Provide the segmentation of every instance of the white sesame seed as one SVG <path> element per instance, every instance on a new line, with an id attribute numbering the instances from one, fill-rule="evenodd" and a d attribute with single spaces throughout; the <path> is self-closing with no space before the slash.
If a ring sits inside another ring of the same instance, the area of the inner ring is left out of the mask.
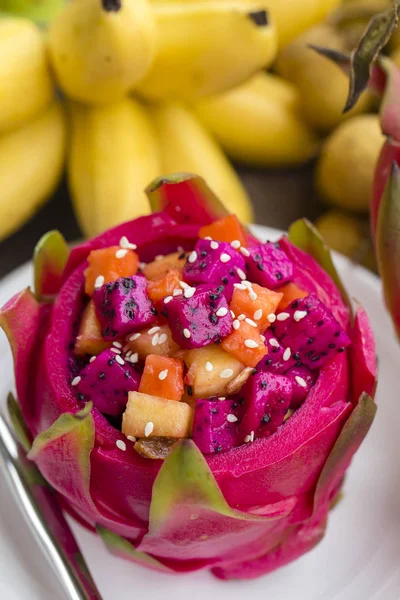
<path id="1" fill-rule="evenodd" d="M 114 341 L 113 344 L 113 346 L 120 349 L 122 348 L 122 344 L 120 342 L 116 341 Z"/>
<path id="2" fill-rule="evenodd" d="M 295 379 L 297 383 L 301 386 L 306 388 L 307 387 L 307 383 L 306 382 L 303 378 L 299 376 L 295 376 Z"/>
<path id="3" fill-rule="evenodd" d="M 221 371 L 219 377 L 223 379 L 228 378 L 230 378 L 233 374 L 234 373 L 232 369 L 228 368 Z"/>
<path id="4" fill-rule="evenodd" d="M 246 288 L 251 289 L 252 287 L 252 282 L 251 282 L 247 280 L 243 280 L 242 283 Z"/>
<path id="5" fill-rule="evenodd" d="M 191 332 L 186 328 L 184 328 L 183 333 L 184 337 L 188 339 L 191 337 Z"/>
<path id="6" fill-rule="evenodd" d="M 197 257 L 197 253 L 194 249 L 190 254 L 188 258 L 188 262 L 192 264 L 193 263 L 196 261 Z"/>
<path id="7" fill-rule="evenodd" d="M 137 363 L 139 359 L 138 354 L 139 353 L 135 353 L 131 355 L 129 359 L 132 364 L 133 364 Z"/>
<path id="8" fill-rule="evenodd" d="M 307 316 L 307 311 L 304 311 L 296 310 L 293 315 L 294 320 L 297 322 L 298 322 Z"/>
<path id="9" fill-rule="evenodd" d="M 222 253 L 220 256 L 220 260 L 222 263 L 226 263 L 230 261 L 231 259 L 231 257 L 226 253 Z"/>
<path id="10" fill-rule="evenodd" d="M 116 443 L 116 445 L 120 450 L 125 451 L 126 451 L 126 445 L 124 441 L 122 440 L 117 440 Z"/>
<path id="11" fill-rule="evenodd" d="M 253 317 L 255 321 L 261 320 L 263 313 L 262 309 L 258 309 L 254 312 Z"/>
<path id="12" fill-rule="evenodd" d="M 244 320 L 246 317 L 246 315 L 242 313 L 243 314 L 241 314 L 236 318 L 240 321 Z"/>
<path id="13" fill-rule="evenodd" d="M 233 322 L 233 327 L 236 331 L 237 330 L 240 328 L 240 321 L 237 319 L 236 318 Z"/>
<path id="14" fill-rule="evenodd" d="M 238 418 L 233 414 L 228 414 L 227 417 L 227 421 L 231 423 L 234 423 L 238 421 Z"/>
<path id="15" fill-rule="evenodd" d="M 150 335 L 151 335 L 159 331 L 160 331 L 160 326 L 156 326 L 149 329 L 147 333 Z"/>
<path id="16" fill-rule="evenodd" d="M 263 342 L 267 341 L 266 340 L 266 337 L 265 336 L 261 334 L 260 337 Z"/>
<path id="17" fill-rule="evenodd" d="M 225 397 L 218 397 L 219 402 L 220 401 L 223 401 L 227 398 Z"/>
<path id="18" fill-rule="evenodd" d="M 228 313 L 228 309 L 225 307 L 220 307 L 216 312 L 216 316 L 219 317 L 223 317 L 227 315 Z"/>
<path id="19" fill-rule="evenodd" d="M 134 341 L 138 339 L 141 335 L 141 333 L 137 332 L 139 333 L 134 333 L 134 334 L 130 336 L 129 340 L 132 341 Z"/>
<path id="20" fill-rule="evenodd" d="M 245 257 L 249 257 L 250 256 L 250 252 L 246 248 L 242 246 L 240 249 L 240 251 Z"/>
<path id="21" fill-rule="evenodd" d="M 253 327 L 257 327 L 257 324 L 251 319 L 247 317 L 246 316 L 245 321 L 246 323 Z"/>
<path id="22" fill-rule="evenodd" d="M 179 284 L 182 289 L 186 289 L 186 288 L 190 287 L 188 283 L 187 285 L 187 283 L 183 281 L 179 281 Z"/>
<path id="23" fill-rule="evenodd" d="M 237 268 L 237 273 L 241 280 L 246 280 L 246 275 L 242 269 L 241 268 Z"/>
<path id="24" fill-rule="evenodd" d="M 159 334 L 157 333 L 156 332 L 152 338 L 152 346 L 157 346 L 159 342 Z"/>
<path id="25" fill-rule="evenodd" d="M 210 245 L 211 249 L 215 250 L 218 249 L 219 245 L 218 242 L 214 241 L 211 241 Z"/>
<path id="26" fill-rule="evenodd" d="M 242 291 L 246 290 L 246 286 L 243 286 L 245 285 L 239 283 L 235 283 L 234 286 L 237 289 L 244 290 Z"/>
<path id="27" fill-rule="evenodd" d="M 236 249 L 240 248 L 241 244 L 239 240 L 234 240 L 231 242 L 231 246 L 235 249 Z"/>
<path id="28" fill-rule="evenodd" d="M 256 300 L 258 296 L 257 295 L 254 291 L 250 290 L 249 292 L 249 296 L 252 301 Z"/>
<path id="29" fill-rule="evenodd" d="M 95 356 L 93 356 L 91 357 L 89 362 L 91 363 L 95 361 L 97 357 Z"/>
<path id="30" fill-rule="evenodd" d="M 290 359 L 291 355 L 291 350 L 288 346 L 288 348 L 286 348 L 283 354 L 283 359 L 284 361 L 288 361 Z"/>
<path id="31" fill-rule="evenodd" d="M 131 358 L 130 357 L 133 353 L 130 349 L 127 353 L 126 351 L 125 358 L 127 359 Z"/>
<path id="32" fill-rule="evenodd" d="M 212 239 L 212 237 L 208 236 L 207 236 L 203 239 L 211 241 Z"/>
<path id="33" fill-rule="evenodd" d="M 160 261 L 160 260 L 164 259 L 164 255 L 162 254 L 158 255 L 155 258 L 156 261 Z"/>
<path id="34" fill-rule="evenodd" d="M 183 294 L 183 293 L 182 289 L 177 289 L 175 290 L 174 290 L 172 295 L 175 297 Z"/>
<path id="35" fill-rule="evenodd" d="M 96 278 L 94 285 L 95 289 L 99 289 L 100 288 L 104 285 L 105 281 L 105 280 L 104 276 L 100 275 Z"/>
<path id="36" fill-rule="evenodd" d="M 127 255 L 128 251 L 127 249 L 118 249 L 115 254 L 116 258 L 120 259 L 125 257 Z"/>
<path id="37" fill-rule="evenodd" d="M 109 349 L 111 350 L 110 351 L 118 355 L 122 353 L 121 352 L 119 349 L 113 347 Z"/>
<path id="38" fill-rule="evenodd" d="M 246 339 L 244 342 L 244 344 L 247 348 L 251 349 L 258 348 L 259 345 L 258 344 L 255 340 L 250 339 Z"/>
<path id="39" fill-rule="evenodd" d="M 250 435 L 246 435 L 244 439 L 245 444 L 246 443 L 249 443 L 251 441 L 251 437 Z"/>
<path id="40" fill-rule="evenodd" d="M 283 321 L 287 320 L 290 316 L 290 314 L 286 312 L 282 312 L 277 315 L 277 320 L 279 321 Z"/>
<path id="41" fill-rule="evenodd" d="M 230 309 L 230 313 L 233 319 L 237 318 L 236 317 L 235 313 L 231 310 Z"/>
<path id="42" fill-rule="evenodd" d="M 158 376 L 159 380 L 163 381 L 164 380 L 167 378 L 168 374 L 168 369 L 165 369 L 160 372 Z"/>
<path id="43" fill-rule="evenodd" d="M 184 291 L 184 297 L 188 299 L 192 297 L 194 294 L 197 288 L 188 286 Z"/>
<path id="44" fill-rule="evenodd" d="M 116 362 L 121 365 L 124 365 L 125 363 L 125 362 L 121 356 L 119 355 L 117 355 L 116 358 Z"/>
<path id="45" fill-rule="evenodd" d="M 269 344 L 274 347 L 279 348 L 280 346 L 279 342 L 274 338 L 272 338 L 269 340 Z"/>
<path id="46" fill-rule="evenodd" d="M 254 435 L 255 437 L 254 431 L 251 431 L 250 438 L 250 442 L 253 442 L 254 440 Z"/>
<path id="47" fill-rule="evenodd" d="M 274 323 L 276 320 L 276 315 L 274 313 L 270 313 L 267 317 L 268 322 L 270 323 Z"/>
<path id="48" fill-rule="evenodd" d="M 167 341 L 168 337 L 166 333 L 162 333 L 160 336 L 159 334 L 158 345 L 165 343 Z"/>
<path id="49" fill-rule="evenodd" d="M 173 301 L 173 296 L 170 295 L 164 298 L 164 304 L 168 304 L 172 299 Z"/>
<path id="50" fill-rule="evenodd" d="M 207 361 L 205 367 L 206 371 L 208 372 L 212 372 L 214 367 L 213 368 L 213 364 L 209 361 Z"/>
<path id="51" fill-rule="evenodd" d="M 152 422 L 148 422 L 145 427 L 144 430 L 145 437 L 146 437 L 150 436 L 153 431 L 154 427 L 154 425 Z"/>
<path id="52" fill-rule="evenodd" d="M 132 442 L 136 442 L 137 441 L 135 436 L 128 435 L 127 438 L 128 440 Z"/>
<path id="53" fill-rule="evenodd" d="M 81 380 L 81 377 L 79 376 L 75 377 L 71 382 L 71 386 L 75 386 L 79 384 Z"/>
<path id="54" fill-rule="evenodd" d="M 133 243 L 130 243 L 126 236 L 122 236 L 120 240 L 119 244 L 121 248 L 135 250 L 137 249 L 137 245 Z"/>

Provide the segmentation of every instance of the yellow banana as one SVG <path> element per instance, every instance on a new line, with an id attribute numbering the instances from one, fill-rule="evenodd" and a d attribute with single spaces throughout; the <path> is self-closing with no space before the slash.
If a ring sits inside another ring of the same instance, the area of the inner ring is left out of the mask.
<path id="1" fill-rule="evenodd" d="M 48 40 L 51 59 L 60 86 L 67 95 L 74 99 L 85 103 L 102 104 L 119 100 L 145 75 L 153 59 L 155 51 L 155 26 L 150 6 L 146 0 L 78 0 L 66 4 L 65 8 L 60 12 L 50 27 Z"/>
<path id="2" fill-rule="evenodd" d="M 183 171 L 196 173 L 205 178 L 210 187 L 224 202 L 230 211 L 236 214 L 241 221 L 251 222 L 253 214 L 250 200 L 235 171 L 219 146 L 204 128 L 196 117 L 189 109 L 177 103 L 161 105 L 155 105 L 149 108 L 157 134 L 161 152 L 161 172 L 166 174 Z"/>
<path id="3" fill-rule="evenodd" d="M 66 140 L 66 126 L 62 108 L 58 103 L 54 104 L 39 116 L 15 130 L 0 136 L 0 173 L 1 191 L 0 214 L 0 240 L 11 234 L 28 220 L 31 216 L 52 193 L 61 176 L 64 164 Z"/>
<path id="4" fill-rule="evenodd" d="M 276 52 L 276 28 L 269 22 L 266 13 L 259 9 L 259 4 L 250 3 L 246 0 L 234 0 L 210 3 L 206 0 L 197 3 L 185 2 L 154 6 L 158 40 L 158 51 L 152 67 L 138 87 L 139 93 L 152 100 L 181 99 L 189 99 L 213 94 L 230 88 L 240 83 L 258 70 L 271 64 Z"/>
<path id="5" fill-rule="evenodd" d="M 318 138 L 302 119 L 299 111 L 300 99 L 295 87 L 277 76 L 261 71 L 243 84 L 222 94 L 199 101 L 195 107 L 196 112 L 203 123 L 214 135 L 223 148 L 232 159 L 259 166 L 272 167 L 302 164 L 314 156 L 318 149 Z"/>
<path id="6" fill-rule="evenodd" d="M 44 110 L 50 103 L 53 96 L 53 88 L 49 68 L 47 61 L 45 44 L 40 31 L 34 24 L 27 20 L 16 18 L 1 18 L 0 24 L 0 133 L 16 128 Z"/>
<path id="7" fill-rule="evenodd" d="M 71 102 L 71 136 L 68 163 L 69 184 L 75 210 L 81 228 L 87 236 L 95 235 L 112 226 L 150 212 L 149 202 L 143 190 L 149 182 L 160 174 L 156 137 L 145 108 L 135 101 L 127 98 L 119 102 L 100 107 L 91 107 Z"/>

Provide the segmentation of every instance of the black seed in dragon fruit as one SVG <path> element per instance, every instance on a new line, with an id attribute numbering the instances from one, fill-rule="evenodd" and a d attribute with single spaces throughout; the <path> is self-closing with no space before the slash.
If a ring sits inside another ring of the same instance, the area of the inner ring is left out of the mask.
<path id="1" fill-rule="evenodd" d="M 239 426 L 244 441 L 250 441 L 253 437 L 267 437 L 274 433 L 283 422 L 290 405 L 293 391 L 293 385 L 291 379 L 283 375 L 265 372 L 260 372 L 249 378 L 243 390 L 245 412 Z"/>
<path id="2" fill-rule="evenodd" d="M 279 245 L 271 242 L 266 243 L 248 248 L 250 256 L 246 258 L 246 266 L 248 279 L 260 285 L 269 289 L 274 289 L 291 280 L 293 275 L 293 264 L 284 251 L 280 249 Z"/>
<path id="3" fill-rule="evenodd" d="M 288 351 L 277 339 L 271 329 L 267 329 L 264 334 L 265 338 L 265 344 L 268 349 L 268 355 L 263 358 L 257 366 L 257 371 L 268 371 L 280 374 L 284 374 L 288 370 L 299 362 L 296 359 L 292 354 L 290 350 Z"/>
<path id="4" fill-rule="evenodd" d="M 294 366 L 285 372 L 285 376 L 289 377 L 292 381 L 293 387 L 293 392 L 291 400 L 290 408 L 295 409 L 299 407 L 304 402 L 313 386 L 314 386 L 318 376 L 318 371 L 309 369 L 306 367 L 301 365 L 299 366 Z"/>
<path id="5" fill-rule="evenodd" d="M 293 356 L 306 366 L 313 370 L 320 368 L 339 353 L 343 352 L 350 343 L 349 337 L 339 324 L 331 312 L 313 293 L 304 298 L 293 301 L 282 313 L 278 314 L 273 327 L 276 336 L 283 346 L 290 349 Z"/>
<path id="6" fill-rule="evenodd" d="M 192 436 L 194 441 L 203 453 L 214 453 L 231 449 L 242 444 L 243 439 L 243 435 L 239 432 L 238 427 L 243 411 L 243 406 L 238 399 L 215 400 L 205 399 L 198 399 L 196 402 Z"/>
<path id="7" fill-rule="evenodd" d="M 73 387 L 76 391 L 78 399 L 82 401 L 92 401 L 95 407 L 102 413 L 113 416 L 119 416 L 124 412 L 128 399 L 128 391 L 138 391 L 140 382 L 140 375 L 131 364 L 127 363 L 120 354 L 116 354 L 111 349 L 107 349 L 98 355 L 94 361 L 88 363 L 80 373 L 78 377 L 73 380 Z"/>
<path id="8" fill-rule="evenodd" d="M 168 317 L 168 322 L 174 341 L 185 349 L 199 348 L 214 343 L 220 343 L 222 339 L 231 333 L 233 321 L 226 298 L 221 288 L 208 285 L 199 285 L 191 297 L 187 298 L 183 295 L 173 297 L 165 306 Z"/>
<path id="9" fill-rule="evenodd" d="M 133 276 L 135 277 L 120 278 L 114 282 L 108 283 L 104 285 L 99 289 L 94 291 L 93 297 L 96 313 L 101 325 L 101 331 L 102 335 L 105 340 L 113 340 L 121 337 L 129 333 L 137 331 L 154 322 L 156 318 L 157 312 L 147 295 L 147 283 L 145 278 L 141 276 Z"/>
<path id="10" fill-rule="evenodd" d="M 229 301 L 231 300 L 235 283 L 239 283 L 245 276 L 245 260 L 243 256 L 228 243 L 203 239 L 199 239 L 193 251 L 189 255 L 182 274 L 183 279 L 188 283 L 192 285 L 203 284 L 216 284 L 224 286 L 224 293 Z"/>

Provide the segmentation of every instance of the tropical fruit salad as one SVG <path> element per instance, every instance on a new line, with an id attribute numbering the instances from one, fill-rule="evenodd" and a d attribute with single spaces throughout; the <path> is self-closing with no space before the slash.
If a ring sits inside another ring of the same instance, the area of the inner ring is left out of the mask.
<path id="1" fill-rule="evenodd" d="M 147 190 L 155 214 L 122 225 L 69 251 L 58 232 L 43 237 L 35 252 L 35 296 L 28 288 L 3 307 L 0 320 L 13 350 L 19 403 L 33 442 L 29 455 L 59 494 L 65 507 L 88 526 L 95 526 L 111 551 L 167 572 L 211 568 L 219 578 L 254 577 L 287 563 L 315 545 L 323 535 L 329 508 L 340 490 L 345 472 L 376 414 L 373 399 L 376 375 L 374 342 L 366 314 L 359 305 L 350 304 L 325 246 L 308 222 L 299 221 L 277 241 L 258 241 L 233 215 L 229 215 L 201 178 L 186 173 L 156 180 Z"/>

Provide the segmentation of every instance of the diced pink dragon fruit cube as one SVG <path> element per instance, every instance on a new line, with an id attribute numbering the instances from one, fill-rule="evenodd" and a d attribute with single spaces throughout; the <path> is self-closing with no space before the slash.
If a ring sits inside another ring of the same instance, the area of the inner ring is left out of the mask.
<path id="1" fill-rule="evenodd" d="M 301 365 L 299 366 L 295 365 L 285 372 L 285 376 L 289 377 L 292 381 L 293 387 L 293 392 L 290 407 L 294 409 L 299 407 L 307 397 L 312 387 L 314 386 L 318 376 L 318 371 L 309 369 Z"/>
<path id="2" fill-rule="evenodd" d="M 275 244 L 271 242 L 265 242 L 267 243 L 249 247 L 250 256 L 246 258 L 246 267 L 248 279 L 260 285 L 269 289 L 275 289 L 292 279 L 293 273 L 293 264 L 284 251 L 280 249 L 279 244 Z"/>
<path id="3" fill-rule="evenodd" d="M 236 399 L 217 400 L 205 399 L 198 399 L 196 402 L 193 429 L 193 439 L 199 448 L 204 453 L 213 453 L 228 450 L 241 444 L 243 440 L 243 435 L 238 432 L 238 424 L 243 413 L 243 405 Z"/>
<path id="4" fill-rule="evenodd" d="M 265 338 L 265 344 L 268 349 L 268 355 L 263 358 L 257 366 L 257 371 L 270 371 L 279 374 L 283 374 L 290 368 L 297 364 L 297 362 L 290 351 L 285 353 L 286 348 L 278 341 L 271 329 L 267 329 L 264 334 Z"/>

